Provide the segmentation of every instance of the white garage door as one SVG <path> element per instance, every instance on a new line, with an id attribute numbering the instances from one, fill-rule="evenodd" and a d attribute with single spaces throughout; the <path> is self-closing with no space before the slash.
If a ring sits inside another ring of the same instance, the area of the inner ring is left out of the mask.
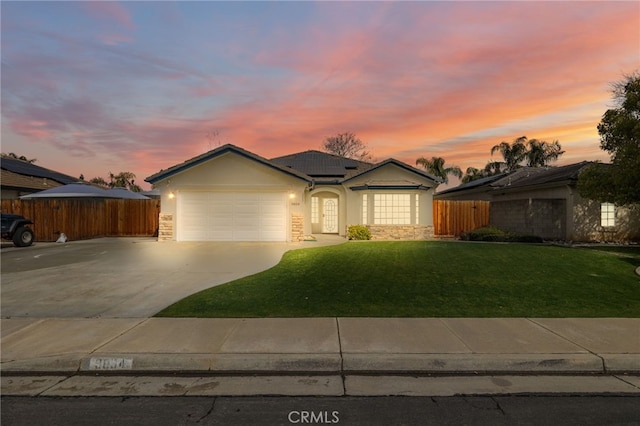
<path id="1" fill-rule="evenodd" d="M 182 192 L 179 197 L 178 226 L 178 240 L 183 241 L 286 241 L 287 232 L 286 207 L 286 193 L 231 193 L 209 192 Z"/>

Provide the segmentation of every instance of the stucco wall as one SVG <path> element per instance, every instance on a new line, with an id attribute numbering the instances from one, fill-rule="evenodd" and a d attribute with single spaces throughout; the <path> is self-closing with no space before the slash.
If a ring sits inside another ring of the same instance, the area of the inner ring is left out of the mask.
<path id="1" fill-rule="evenodd" d="M 626 207 L 616 206 L 615 211 L 615 226 L 611 227 L 602 227 L 600 219 L 601 217 L 601 203 L 591 200 L 585 199 L 576 194 L 574 203 L 573 216 L 574 227 L 570 233 L 568 239 L 574 241 L 620 242 L 629 241 L 640 241 L 640 206 L 632 207 Z"/>
<path id="2" fill-rule="evenodd" d="M 229 152 L 198 165 L 192 167 L 165 180 L 159 182 L 154 186 L 161 192 L 161 210 L 160 215 L 171 215 L 173 224 L 173 239 L 175 239 L 178 220 L 178 207 L 181 194 L 187 191 L 218 191 L 241 192 L 286 192 L 289 196 L 287 206 L 287 219 L 289 226 L 287 233 L 288 240 L 292 240 L 291 218 L 295 215 L 304 217 L 305 209 L 305 197 L 307 190 L 307 183 L 295 177 L 235 153 Z"/>
<path id="3" fill-rule="evenodd" d="M 348 188 L 362 186 L 372 182 L 377 184 L 384 183 L 391 185 L 406 184 L 418 184 L 430 187 L 434 185 L 431 181 L 396 165 L 389 164 L 384 167 L 377 169 L 345 183 L 345 190 L 347 194 L 347 202 L 348 206 L 347 217 L 347 225 L 362 224 L 362 194 L 369 194 L 369 208 L 371 209 L 373 205 L 373 198 L 372 194 L 381 193 L 406 193 L 419 195 L 419 211 L 418 224 L 422 225 L 433 226 L 433 201 L 434 189 L 422 190 L 390 189 L 360 190 L 354 191 Z"/>

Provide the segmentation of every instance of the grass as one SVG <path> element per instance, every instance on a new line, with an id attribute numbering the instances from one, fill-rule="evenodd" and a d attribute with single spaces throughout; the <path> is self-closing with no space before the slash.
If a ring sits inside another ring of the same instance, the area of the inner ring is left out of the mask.
<path id="1" fill-rule="evenodd" d="M 165 317 L 509 317 L 640 317 L 640 278 L 633 271 L 640 263 L 640 248 L 608 251 L 578 248 L 517 244 L 447 242 L 350 242 L 342 245 L 289 251 L 278 265 L 264 272 L 194 294 L 165 309 L 156 316 Z"/>

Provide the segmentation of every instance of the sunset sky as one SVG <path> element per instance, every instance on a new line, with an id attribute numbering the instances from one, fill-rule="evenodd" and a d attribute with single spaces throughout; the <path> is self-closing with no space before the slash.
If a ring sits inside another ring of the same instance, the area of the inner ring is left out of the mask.
<path id="1" fill-rule="evenodd" d="M 419 156 L 440 156 L 463 169 L 486 165 L 492 145 L 521 136 L 560 142 L 566 152 L 557 164 L 610 158 L 600 148 L 596 126 L 612 101 L 610 84 L 640 68 L 640 2 L 176 2 L 1 2 L 1 54 L 2 152 L 36 158 L 38 165 L 87 179 L 124 171 L 134 172 L 140 185 L 147 176 L 228 142 L 268 158 L 318 148 L 326 137 L 350 130 L 362 139 L 378 161 L 391 157 L 413 165 Z"/>

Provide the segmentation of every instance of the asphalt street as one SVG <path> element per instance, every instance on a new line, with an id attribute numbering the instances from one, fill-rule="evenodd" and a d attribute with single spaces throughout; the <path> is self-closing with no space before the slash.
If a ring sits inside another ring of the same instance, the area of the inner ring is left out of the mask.
<path id="1" fill-rule="evenodd" d="M 636 397 L 599 395 L 595 396 L 542 396 L 530 396 L 393 397 L 244 397 L 116 398 L 50 398 L 2 397 L 2 425 L 24 426 L 91 425 L 147 425 L 160 426 L 191 425 L 231 425 L 236 426 L 324 424 L 364 426 L 423 425 L 594 425 L 637 425 L 640 418 L 640 399 Z"/>

